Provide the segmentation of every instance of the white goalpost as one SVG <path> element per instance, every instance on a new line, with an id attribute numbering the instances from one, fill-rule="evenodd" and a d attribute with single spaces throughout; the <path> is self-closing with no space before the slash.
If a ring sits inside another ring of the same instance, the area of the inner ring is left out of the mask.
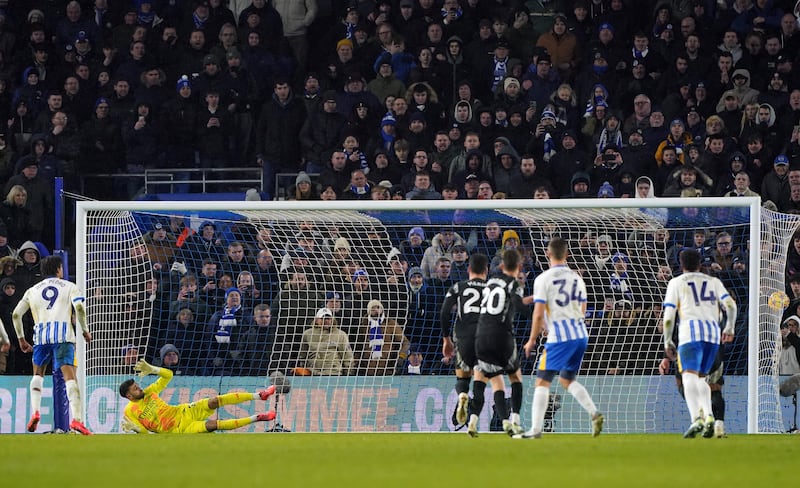
<path id="1" fill-rule="evenodd" d="M 276 407 L 277 425 L 252 424 L 245 431 L 283 430 L 317 432 L 447 431 L 457 429 L 450 420 L 456 401 L 452 366 L 442 362 L 439 312 L 447 287 L 465 271 L 461 259 L 477 251 L 495 258 L 506 231 L 516 232 L 525 261 L 525 273 L 518 277 L 528 295 L 534 278 L 548 266 L 543 252 L 550 237 L 558 235 L 570 242 L 570 264 L 583 274 L 590 292 L 587 322 L 591 338 L 580 376 L 606 418 L 609 433 L 682 432 L 689 421 L 671 375 L 660 376 L 657 369 L 664 352 L 659 319 L 666 282 L 677 272 L 677 252 L 683 247 L 697 247 L 704 256 L 704 269 L 720 277 L 737 300 L 736 339 L 726 350 L 725 387 L 727 430 L 741 433 L 784 432 L 778 387 L 779 325 L 782 311 L 767 299 L 784 288 L 785 255 L 800 218 L 764 210 L 758 198 L 439 201 L 215 202 L 77 202 L 76 281 L 86 293 L 92 344 L 78 343 L 79 372 L 88 427 L 95 432 L 117 432 L 125 400 L 118 395 L 118 384 L 132 376 L 136 357 L 158 364 L 170 344 L 180 353 L 175 377 L 162 397 L 171 403 L 186 402 L 220 392 L 261 388 L 277 375 L 285 375 L 290 388 L 276 399 L 220 409 L 220 419 Z M 584 411 L 569 396 L 554 388 L 546 426 L 552 432 L 579 433 L 590 430 Z M 524 385 L 523 424 L 529 423 L 535 358 L 523 359 Z M 418 227 L 431 248 L 444 243 L 445 253 L 425 252 L 410 239 Z M 518 317 L 516 335 L 520 349 L 530 329 L 529 310 Z M 731 254 L 718 254 L 714 240 L 727 236 L 733 243 Z M 492 427 L 490 398 L 479 423 L 482 431 Z M 240 291 L 241 308 L 228 302 L 231 286 Z M 323 327 L 329 310 L 338 333 Z M 424 279 L 411 278 L 419 261 Z M 452 254 L 452 244 L 464 247 L 468 252 Z"/>

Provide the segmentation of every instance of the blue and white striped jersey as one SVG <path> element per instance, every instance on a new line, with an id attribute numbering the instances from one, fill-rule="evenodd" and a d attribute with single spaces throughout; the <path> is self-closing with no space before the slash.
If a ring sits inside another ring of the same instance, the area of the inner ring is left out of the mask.
<path id="1" fill-rule="evenodd" d="M 586 286 L 582 278 L 574 271 L 563 265 L 558 265 L 550 268 L 535 279 L 533 290 L 534 303 L 545 303 L 545 321 L 547 328 L 547 343 L 563 342 L 588 337 L 582 306 L 587 300 Z"/>
<path id="2" fill-rule="evenodd" d="M 707 342 L 719 344 L 721 336 L 720 324 L 721 316 L 721 310 L 720 305 L 731 298 L 727 290 L 719 279 L 699 272 L 687 272 L 670 280 L 664 301 L 664 307 L 674 307 L 677 311 L 679 320 L 678 325 L 678 345 L 694 342 Z"/>
<path id="3" fill-rule="evenodd" d="M 73 309 L 79 302 L 82 306 L 86 299 L 74 283 L 55 277 L 49 277 L 38 283 L 26 291 L 17 307 L 22 307 L 26 310 L 30 309 L 34 322 L 34 333 L 33 340 L 35 345 L 45 344 L 76 343 L 75 328 L 72 324 L 72 315 Z"/>

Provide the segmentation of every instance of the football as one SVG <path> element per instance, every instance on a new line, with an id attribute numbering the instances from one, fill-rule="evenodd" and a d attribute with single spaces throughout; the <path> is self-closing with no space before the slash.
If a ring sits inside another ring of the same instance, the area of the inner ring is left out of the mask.
<path id="1" fill-rule="evenodd" d="M 782 311 L 789 305 L 790 301 L 789 297 L 785 292 L 781 291 L 776 291 L 771 294 L 768 299 L 768 305 L 771 309 L 775 310 Z"/>

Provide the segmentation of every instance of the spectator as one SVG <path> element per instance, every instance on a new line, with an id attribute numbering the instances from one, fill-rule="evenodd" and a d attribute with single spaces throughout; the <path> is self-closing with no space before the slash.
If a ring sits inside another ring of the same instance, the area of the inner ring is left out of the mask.
<path id="1" fill-rule="evenodd" d="M 225 291 L 225 304 L 222 309 L 215 312 L 209 319 L 207 333 L 208 349 L 204 352 L 207 356 L 205 371 L 207 375 L 233 374 L 241 370 L 241 363 L 243 359 L 243 346 L 242 339 L 247 330 L 252 324 L 252 311 L 243 307 L 241 299 L 241 292 L 236 288 L 232 286 Z"/>
<path id="2" fill-rule="evenodd" d="M 342 193 L 342 199 L 347 200 L 369 200 L 370 198 L 371 186 L 362 169 L 356 169 L 351 172 L 351 174 L 349 186 L 346 187 Z"/>
<path id="3" fill-rule="evenodd" d="M 789 168 L 789 162 L 787 156 L 780 154 L 774 158 L 773 170 L 765 175 L 763 179 L 760 193 L 763 201 L 772 201 L 779 209 L 784 208 L 788 205 L 789 195 L 789 182 L 788 178 Z"/>
<path id="4" fill-rule="evenodd" d="M 20 173 L 10 178 L 6 183 L 4 192 L 7 196 L 13 187 L 18 185 L 23 187 L 28 195 L 25 204 L 30 213 L 29 238 L 34 241 L 44 241 L 47 245 L 52 245 L 51 240 L 52 236 L 53 188 L 39 173 L 39 161 L 35 158 L 23 158 L 19 164 L 25 164 Z M 46 144 L 39 150 L 44 150 Z M 36 152 L 36 158 L 41 153 Z M 42 169 L 48 169 L 47 165 Z"/>
<path id="5" fill-rule="evenodd" d="M 346 119 L 343 115 L 337 112 L 336 92 L 332 90 L 326 90 L 322 96 L 320 105 L 309 112 L 309 116 L 305 121 L 299 135 L 302 143 L 304 156 L 306 160 L 306 170 L 311 173 L 321 173 L 324 167 L 325 154 L 337 145 L 343 138 Z"/>
<path id="6" fill-rule="evenodd" d="M 243 374 L 250 376 L 266 376 L 271 372 L 270 363 L 274 340 L 275 340 L 275 330 L 271 323 L 272 313 L 269 305 L 264 303 L 256 305 L 253 309 L 253 323 L 246 332 L 243 339 L 244 349 L 244 357 Z"/>
<path id="7" fill-rule="evenodd" d="M 354 367 L 354 358 L 347 334 L 338 328 L 336 320 L 331 310 L 322 307 L 316 313 L 311 327 L 303 331 L 302 342 L 298 364 L 309 371 L 311 375 L 335 376 L 352 374 Z"/>
<path id="8" fill-rule="evenodd" d="M 254 277 L 252 272 L 245 270 L 237 274 L 235 287 L 240 290 L 242 303 L 246 308 L 251 309 L 261 300 L 261 292 L 255 283 Z"/>
<path id="9" fill-rule="evenodd" d="M 800 374 L 800 338 L 798 338 L 798 327 L 800 324 L 800 318 L 796 315 L 792 315 L 784 320 L 780 327 L 782 342 L 781 354 L 779 360 L 779 375 L 793 375 L 790 379 L 786 380 L 781 384 L 780 389 L 781 396 L 791 396 L 796 393 L 797 375 Z"/>
<path id="10" fill-rule="evenodd" d="M 436 190 L 431 182 L 431 176 L 427 170 L 424 169 L 417 172 L 414 177 L 414 186 L 406 195 L 406 199 L 410 200 L 415 199 L 440 200 L 442 199 L 442 195 Z"/>
<path id="11" fill-rule="evenodd" d="M 307 275 L 303 270 L 293 269 L 288 272 L 289 277 L 284 283 L 272 307 L 272 314 L 277 317 L 274 351 L 270 368 L 277 370 L 286 370 L 294 363 L 299 351 L 303 331 L 306 325 L 313 318 L 318 306 L 320 299 L 315 283 L 309 282 Z"/>
<path id="12" fill-rule="evenodd" d="M 26 241 L 19 247 L 18 254 L 23 264 L 17 267 L 13 275 L 19 290 L 26 290 L 35 284 L 42 280 L 42 274 L 39 267 L 41 257 L 39 249 L 32 241 Z"/>
<path id="13" fill-rule="evenodd" d="M 225 249 L 222 245 L 222 241 L 217 232 L 216 224 L 210 221 L 206 221 L 200 224 L 198 233 L 191 236 L 186 239 L 181 256 L 182 262 L 191 270 L 199 271 L 208 259 L 213 263 L 219 263 L 226 253 Z"/>
<path id="14" fill-rule="evenodd" d="M 29 240 L 33 237 L 31 230 L 31 221 L 30 210 L 26 207 L 27 199 L 27 192 L 23 186 L 19 185 L 15 185 L 10 188 L 5 199 L 0 206 L 0 220 L 2 220 L 3 231 L 3 235 L 10 238 L 6 243 L 15 249 L 19 248 L 22 243 Z"/>
<path id="15" fill-rule="evenodd" d="M 365 309 L 367 313 L 360 321 L 357 337 L 353 343 L 355 347 L 355 354 L 358 358 L 358 373 L 371 376 L 378 375 L 392 375 L 404 365 L 410 348 L 410 343 L 404 334 L 402 328 L 395 319 L 386 317 L 382 303 L 377 300 L 371 300 L 366 305 Z"/>
<path id="16" fill-rule="evenodd" d="M 262 186 L 270 191 L 274 186 L 274 178 L 276 173 L 283 172 L 295 173 L 300 169 L 301 157 L 301 149 L 297 135 L 301 129 L 307 117 L 304 104 L 293 95 L 287 79 L 277 78 L 273 85 L 273 95 L 263 106 L 256 131 L 257 153 L 257 162 L 262 168 Z"/>
<path id="17" fill-rule="evenodd" d="M 166 344 L 159 349 L 159 354 L 161 361 L 161 367 L 164 367 L 172 371 L 174 375 L 184 375 L 188 374 L 180 363 L 180 353 L 174 344 Z"/>

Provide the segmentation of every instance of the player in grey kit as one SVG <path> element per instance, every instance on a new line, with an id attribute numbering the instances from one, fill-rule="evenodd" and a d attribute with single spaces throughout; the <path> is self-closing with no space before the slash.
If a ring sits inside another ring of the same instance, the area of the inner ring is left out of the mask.
<path id="1" fill-rule="evenodd" d="M 475 352 L 475 336 L 480 314 L 480 305 L 486 282 L 489 261 L 486 255 L 478 253 L 471 256 L 469 260 L 468 271 L 468 279 L 459 282 L 451 286 L 447 293 L 440 313 L 440 317 L 443 341 L 443 354 L 446 360 L 455 357 L 456 391 L 459 395 L 455 415 L 457 426 L 467 423 L 469 398 L 468 393 L 473 370 L 477 363 Z M 451 326 L 452 311 L 455 306 L 456 312 L 455 326 Z"/>
<path id="2" fill-rule="evenodd" d="M 472 411 L 468 424 L 468 432 L 472 437 L 477 436 L 478 417 L 484 406 L 484 392 L 487 381 L 491 382 L 494 393 L 495 407 L 499 418 L 503 419 L 503 430 L 509 435 L 521 434 L 523 430 L 520 424 L 519 412 L 522 404 L 522 388 L 519 354 L 513 331 L 514 315 L 519 310 L 523 310 L 523 290 L 516 279 L 521 263 L 521 256 L 516 250 L 510 249 L 503 252 L 502 274 L 488 280 L 481 300 L 479 321 L 475 337 L 475 350 L 478 363 L 474 372 Z M 507 374 L 511 383 L 511 415 L 506 410 L 503 374 Z"/>

